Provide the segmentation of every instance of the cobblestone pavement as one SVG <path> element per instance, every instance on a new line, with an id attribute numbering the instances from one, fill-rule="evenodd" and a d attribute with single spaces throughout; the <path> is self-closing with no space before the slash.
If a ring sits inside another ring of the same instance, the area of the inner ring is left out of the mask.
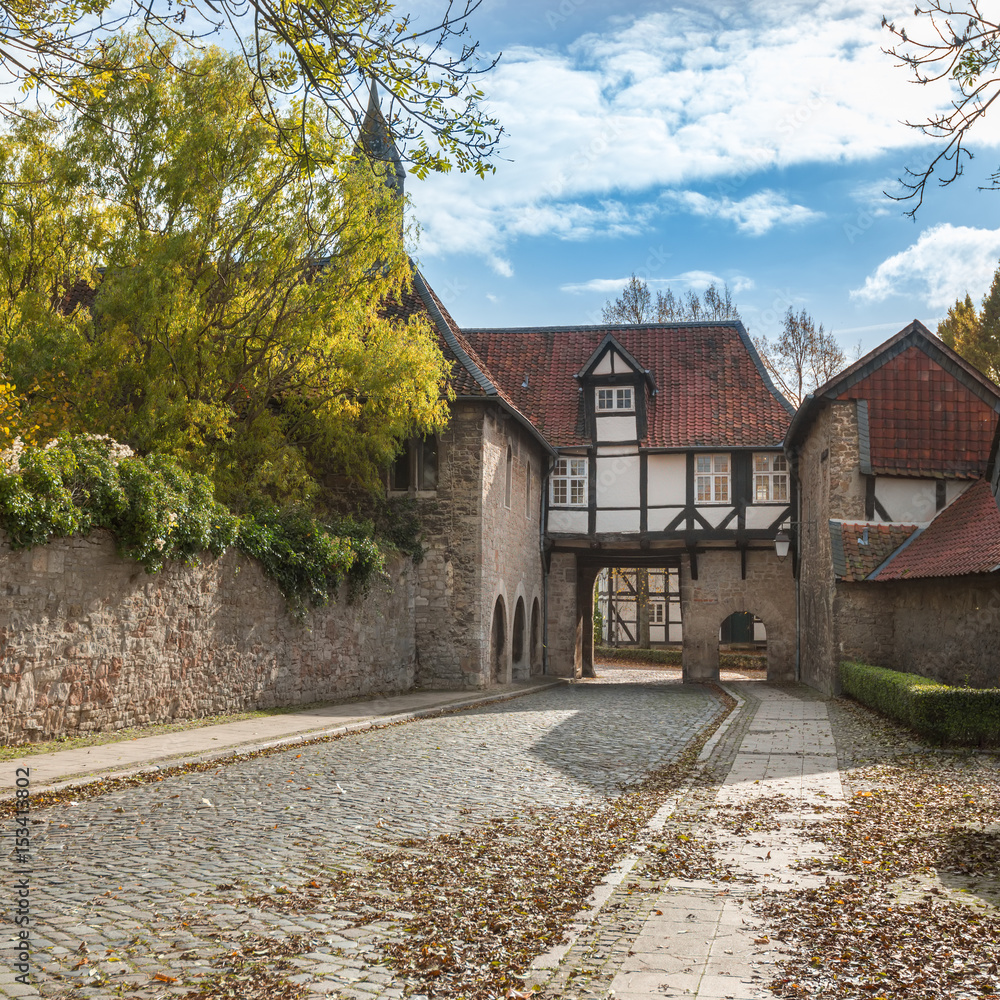
<path id="1" fill-rule="evenodd" d="M 32 872 L 30 885 L 33 988 L 13 982 L 10 916 L 16 893 L 10 877 L 5 880 L 3 941 L 0 950 L 0 996 L 161 997 L 184 993 L 197 973 L 208 974 L 212 958 L 226 951 L 226 936 L 246 929 L 275 939 L 303 933 L 314 938 L 314 950 L 293 960 L 303 971 L 294 978 L 318 993 L 349 997 L 398 996 L 403 992 L 373 955 L 375 926 L 356 931 L 351 913 L 324 920 L 241 909 L 224 887 L 238 884 L 251 890 L 301 883 L 323 868 L 363 866 L 362 849 L 448 832 L 530 805 L 559 806 L 616 795 L 618 787 L 671 760 L 722 708 L 709 688 L 682 685 L 677 677 L 654 670 L 606 668 L 599 680 L 553 688 L 530 696 L 344 738 L 138 786 L 78 804 L 36 811 L 31 830 Z"/>

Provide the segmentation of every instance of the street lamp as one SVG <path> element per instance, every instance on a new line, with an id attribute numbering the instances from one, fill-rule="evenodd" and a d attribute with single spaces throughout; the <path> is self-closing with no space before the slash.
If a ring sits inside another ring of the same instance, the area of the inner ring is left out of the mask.
<path id="1" fill-rule="evenodd" d="M 791 541 L 791 534 L 782 527 L 777 533 L 774 540 L 776 554 L 779 561 L 783 561 L 787 556 L 789 552 Z"/>

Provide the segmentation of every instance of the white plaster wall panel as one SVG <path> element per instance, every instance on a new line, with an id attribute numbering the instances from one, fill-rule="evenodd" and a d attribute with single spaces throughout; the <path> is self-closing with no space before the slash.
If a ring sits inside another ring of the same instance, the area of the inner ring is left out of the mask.
<path id="1" fill-rule="evenodd" d="M 639 456 L 635 454 L 630 456 L 597 457 L 596 462 L 596 494 L 598 508 L 605 507 L 640 506 L 639 482 L 640 466 Z"/>
<path id="2" fill-rule="evenodd" d="M 946 504 L 950 504 L 956 499 L 964 493 L 967 488 L 971 485 L 971 482 L 966 480 L 946 480 Z"/>
<path id="3" fill-rule="evenodd" d="M 666 627 L 661 625 L 657 626 L 651 625 L 649 628 L 650 638 L 650 642 L 661 643 L 666 642 Z"/>
<path id="4" fill-rule="evenodd" d="M 650 531 L 663 531 L 677 516 L 683 510 L 681 506 L 647 510 L 648 526 Z M 682 531 L 687 525 L 683 523 L 679 526 Z"/>
<path id="5" fill-rule="evenodd" d="M 702 505 L 697 508 L 700 515 L 713 527 L 719 527 L 733 511 L 733 507 L 726 505 Z"/>
<path id="6" fill-rule="evenodd" d="M 604 356 L 598 364 L 593 370 L 593 374 L 600 375 L 612 374 L 612 357 L 614 353 L 609 351 Z"/>
<path id="7" fill-rule="evenodd" d="M 686 500 L 686 456 L 682 454 L 650 454 L 647 461 L 648 487 L 648 503 L 653 504 L 672 504 L 683 505 Z"/>
<path id="8" fill-rule="evenodd" d="M 588 529 L 588 512 L 584 509 L 569 510 L 565 509 L 551 509 L 548 513 L 548 531 L 554 533 L 586 533 Z"/>
<path id="9" fill-rule="evenodd" d="M 637 433 L 635 416 L 596 416 L 596 436 L 598 441 L 637 441 Z"/>
<path id="10" fill-rule="evenodd" d="M 753 640 L 756 642 L 766 642 L 766 625 L 762 622 L 755 621 L 753 625 Z"/>
<path id="11" fill-rule="evenodd" d="M 672 643 L 683 641 L 682 627 L 680 623 L 671 623 L 668 628 L 668 641 Z"/>
<path id="12" fill-rule="evenodd" d="M 598 457 L 603 457 L 623 455 L 637 455 L 637 448 L 635 444 L 617 445 L 611 445 L 603 444 L 597 446 L 596 453 Z"/>
<path id="13" fill-rule="evenodd" d="M 615 511 L 598 509 L 596 520 L 596 529 L 598 533 L 606 532 L 621 533 L 637 533 L 640 529 L 640 510 L 619 510 Z"/>
<path id="14" fill-rule="evenodd" d="M 783 507 L 778 505 L 770 506 L 759 505 L 761 506 L 747 506 L 745 514 L 745 524 L 747 529 L 768 529 L 782 511 Z"/>
<path id="15" fill-rule="evenodd" d="M 932 479 L 923 479 L 904 477 L 892 477 L 878 476 L 875 485 L 875 496 L 885 509 L 889 516 L 888 520 L 898 522 L 925 522 L 931 520 L 936 512 L 936 481 Z"/>

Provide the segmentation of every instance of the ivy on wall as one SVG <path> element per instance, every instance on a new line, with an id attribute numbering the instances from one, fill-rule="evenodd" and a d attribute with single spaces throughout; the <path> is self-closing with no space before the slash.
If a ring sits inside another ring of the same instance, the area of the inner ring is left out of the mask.
<path id="1" fill-rule="evenodd" d="M 105 436 L 79 435 L 55 440 L 41 447 L 17 441 L 0 455 L 0 525 L 14 549 L 23 549 L 101 528 L 113 534 L 120 555 L 140 563 L 148 573 L 158 573 L 169 560 L 195 564 L 204 551 L 218 557 L 231 546 L 258 560 L 296 613 L 325 604 L 345 580 L 353 593 L 364 589 L 377 574 L 384 572 L 384 559 L 370 523 L 344 519 L 334 528 L 297 509 L 262 508 L 238 517 L 215 499 L 213 484 L 206 476 L 185 470 L 175 459 L 160 455 L 139 456 Z"/>

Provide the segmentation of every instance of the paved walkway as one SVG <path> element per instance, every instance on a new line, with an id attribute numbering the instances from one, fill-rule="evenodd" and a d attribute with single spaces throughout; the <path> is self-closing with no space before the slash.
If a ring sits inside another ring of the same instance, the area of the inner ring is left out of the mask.
<path id="1" fill-rule="evenodd" d="M 425 691 L 352 702 L 303 711 L 220 724 L 95 746 L 25 756 L 0 763 L 0 800 L 13 797 L 17 768 L 30 768 L 32 793 L 104 777 L 123 776 L 228 754 L 238 748 L 245 752 L 337 734 L 375 728 L 451 710 L 529 694 L 563 682 L 550 678 L 540 679 L 493 688 L 487 693 Z"/>
<path id="2" fill-rule="evenodd" d="M 777 688 L 760 682 L 725 686 L 741 702 L 717 740 L 703 751 L 703 766 L 722 782 L 701 791 L 691 789 L 668 804 L 651 823 L 647 855 L 659 846 L 657 835 L 668 819 L 685 823 L 685 814 L 696 816 L 690 829 L 691 838 L 717 843 L 716 863 L 732 867 L 734 879 L 671 878 L 660 885 L 652 884 L 640 855 L 628 877 L 617 876 L 619 884 L 570 948 L 538 959 L 534 982 L 544 987 L 544 997 L 643 1000 L 683 997 L 701 1000 L 747 1000 L 774 995 L 764 987 L 773 976 L 778 953 L 751 913 L 751 901 L 765 891 L 787 891 L 823 881 L 791 868 L 798 857 L 823 857 L 824 847 L 810 840 L 804 826 L 815 817 L 814 807 L 842 806 L 844 798 L 835 742 L 825 702 L 806 688 Z M 734 812 L 765 799 L 774 799 L 773 829 L 734 833 Z M 755 882 L 740 882 L 740 876 L 751 876 Z"/>

